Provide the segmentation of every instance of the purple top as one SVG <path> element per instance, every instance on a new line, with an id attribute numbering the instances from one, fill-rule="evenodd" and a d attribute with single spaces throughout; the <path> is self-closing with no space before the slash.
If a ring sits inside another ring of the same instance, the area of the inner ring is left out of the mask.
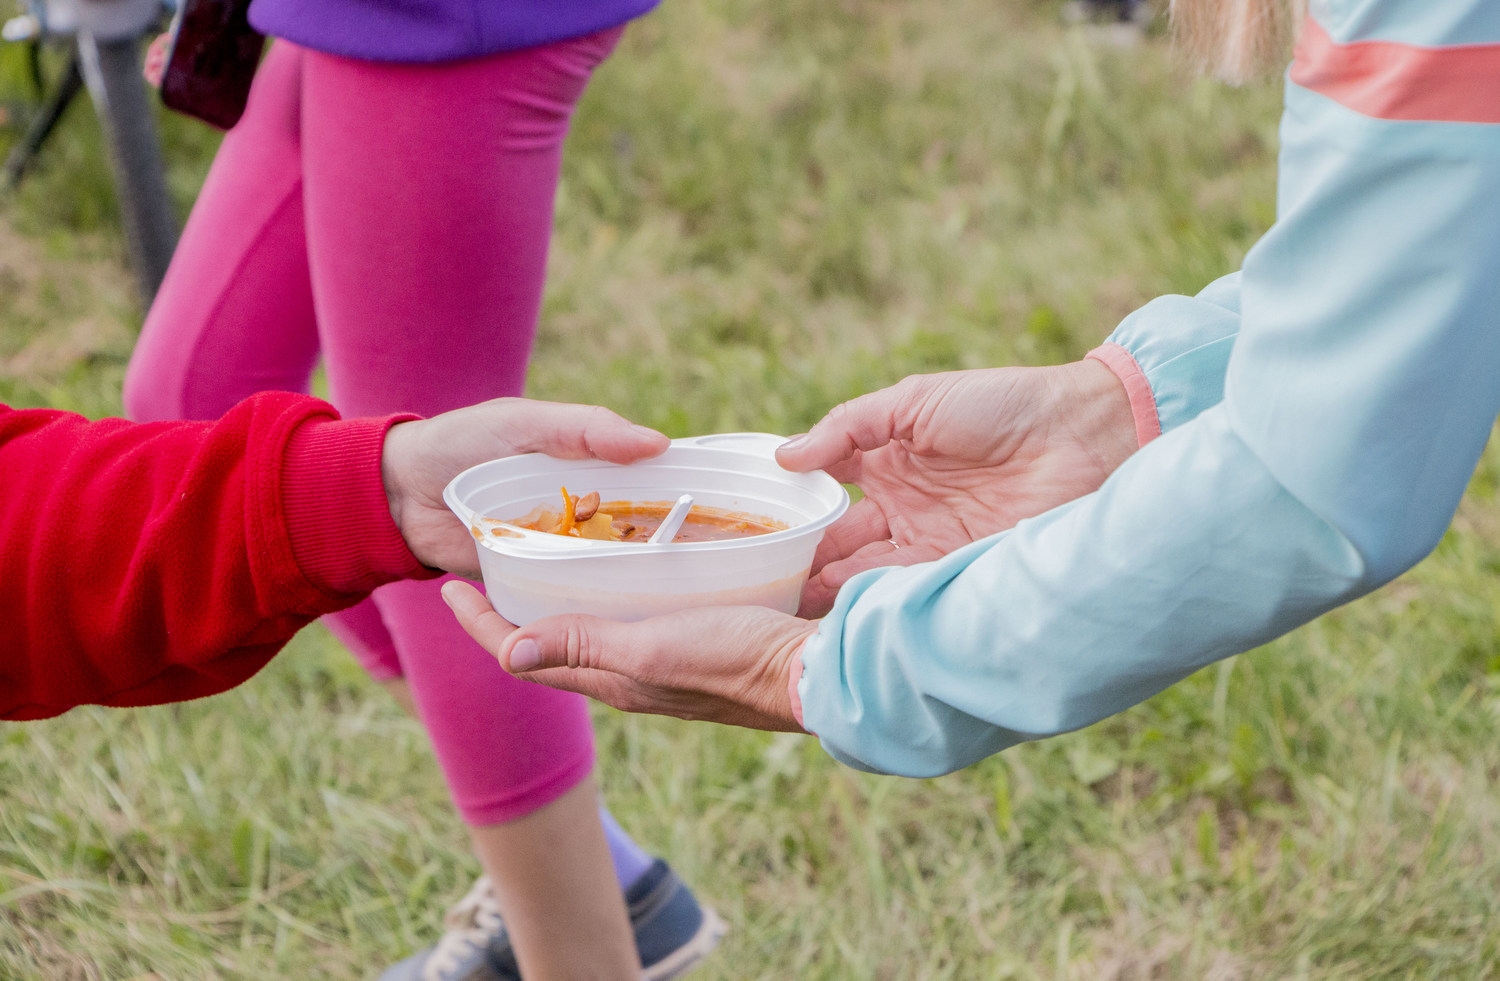
<path id="1" fill-rule="evenodd" d="M 622 24 L 654 8 L 660 0 L 253 0 L 248 17 L 261 32 L 325 53 L 389 62 L 434 62 L 481 56 L 554 42 Z"/>

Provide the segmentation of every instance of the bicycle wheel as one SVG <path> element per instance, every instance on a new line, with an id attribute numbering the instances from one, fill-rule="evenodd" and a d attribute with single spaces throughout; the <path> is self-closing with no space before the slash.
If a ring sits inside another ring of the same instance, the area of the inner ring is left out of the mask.
<path id="1" fill-rule="evenodd" d="M 81 32 L 77 39 L 86 82 L 107 136 L 132 270 L 143 305 L 148 309 L 163 279 L 177 242 L 177 224 L 166 186 L 164 168 L 147 86 L 143 78 L 140 38 L 98 41 Z"/>

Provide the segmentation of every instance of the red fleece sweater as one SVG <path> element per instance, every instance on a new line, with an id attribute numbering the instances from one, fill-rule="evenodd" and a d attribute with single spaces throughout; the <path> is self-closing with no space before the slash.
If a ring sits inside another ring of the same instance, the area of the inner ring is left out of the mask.
<path id="1" fill-rule="evenodd" d="M 81 704 L 136 706 L 202 697 L 233 687 L 255 674 L 297 630 L 323 614 L 352 605 L 378 585 L 404 577 L 434 577 L 407 549 L 390 516 L 379 467 L 385 430 L 405 417 L 341 421 L 332 406 L 311 397 L 267 392 L 244 401 L 216 422 L 132 423 L 114 418 L 95 422 L 61 411 L 0 409 L 0 719 L 34 719 L 53 716 Z"/>

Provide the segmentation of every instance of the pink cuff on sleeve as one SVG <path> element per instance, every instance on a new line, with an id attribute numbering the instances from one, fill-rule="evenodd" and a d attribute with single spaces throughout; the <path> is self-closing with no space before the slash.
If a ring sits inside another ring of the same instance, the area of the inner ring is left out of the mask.
<path id="1" fill-rule="evenodd" d="M 802 650 L 800 647 L 792 658 L 789 666 L 788 677 L 788 693 L 794 718 L 799 725 L 806 729 L 803 719 L 803 710 L 798 686 L 802 676 L 804 667 L 802 657 Z"/>
<path id="2" fill-rule="evenodd" d="M 1124 386 L 1131 409 L 1139 447 L 1161 435 L 1161 424 L 1153 393 L 1148 379 L 1136 360 L 1127 349 L 1117 344 L 1107 342 L 1090 351 L 1085 357 L 1099 361 L 1112 371 Z"/>

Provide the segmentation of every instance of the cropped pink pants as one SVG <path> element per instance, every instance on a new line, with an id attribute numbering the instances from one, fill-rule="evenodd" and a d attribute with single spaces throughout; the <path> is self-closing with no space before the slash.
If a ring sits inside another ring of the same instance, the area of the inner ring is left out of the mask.
<path id="1" fill-rule="evenodd" d="M 440 65 L 399 65 L 350 60 L 276 42 L 258 72 L 244 119 L 224 138 L 127 372 L 124 406 L 134 419 L 215 418 L 243 397 L 265 389 L 304 391 L 321 356 L 333 402 L 348 416 L 408 411 L 429 415 L 495 397 L 521 394 L 540 304 L 562 145 L 574 106 L 596 66 L 608 56 L 623 30 L 618 28 L 542 47 Z M 355 608 L 324 620 L 377 680 L 406 676 L 461 816 L 472 825 L 496 824 L 532 812 L 575 786 L 593 766 L 592 732 L 583 699 L 514 680 L 465 635 L 439 597 L 440 582 L 394 583 Z"/>

